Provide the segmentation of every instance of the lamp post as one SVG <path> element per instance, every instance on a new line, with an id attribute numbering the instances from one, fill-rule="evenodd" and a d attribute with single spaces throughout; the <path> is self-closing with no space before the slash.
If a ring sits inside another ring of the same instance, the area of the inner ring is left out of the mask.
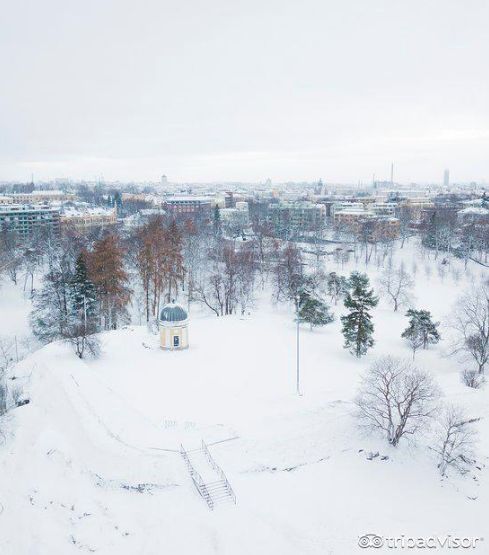
<path id="1" fill-rule="evenodd" d="M 299 314 L 300 300 L 300 296 L 298 293 L 296 296 L 296 320 L 297 324 L 296 331 L 296 389 L 297 395 L 301 396 L 300 387 L 300 340 L 299 342 L 300 336 L 300 321 Z"/>

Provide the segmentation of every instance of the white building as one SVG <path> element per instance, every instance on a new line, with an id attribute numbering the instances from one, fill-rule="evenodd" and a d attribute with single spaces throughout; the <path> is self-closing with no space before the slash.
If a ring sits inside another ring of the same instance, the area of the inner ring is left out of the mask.
<path id="1" fill-rule="evenodd" d="M 179 305 L 173 302 L 164 306 L 161 311 L 159 320 L 160 342 L 161 348 L 167 350 L 180 350 L 188 348 L 188 313 Z"/>

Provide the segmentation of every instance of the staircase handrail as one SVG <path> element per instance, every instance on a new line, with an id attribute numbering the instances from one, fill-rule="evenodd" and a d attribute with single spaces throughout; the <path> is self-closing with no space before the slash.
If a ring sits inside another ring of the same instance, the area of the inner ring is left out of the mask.
<path id="1" fill-rule="evenodd" d="M 200 495 L 204 498 L 210 509 L 213 511 L 214 503 L 208 491 L 204 481 L 200 474 L 199 474 L 191 463 L 187 453 L 184 448 L 182 444 L 181 445 L 180 453 L 186 464 L 193 482 Z"/>
<path id="2" fill-rule="evenodd" d="M 202 449 L 206 456 L 209 463 L 212 467 L 221 477 L 225 483 L 226 488 L 228 492 L 232 498 L 234 503 L 236 504 L 236 496 L 227 478 L 227 477 L 222 469 L 213 458 L 204 440 L 202 440 Z"/>

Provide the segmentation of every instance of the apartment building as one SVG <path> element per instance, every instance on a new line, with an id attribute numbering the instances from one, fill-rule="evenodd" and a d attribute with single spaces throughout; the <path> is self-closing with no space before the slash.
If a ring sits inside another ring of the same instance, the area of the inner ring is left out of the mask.
<path id="1" fill-rule="evenodd" d="M 12 197 L 12 202 L 16 204 L 31 204 L 53 202 L 62 202 L 72 200 L 75 198 L 75 194 L 68 193 L 58 190 L 36 190 L 29 193 L 12 193 L 7 196 Z"/>
<path id="2" fill-rule="evenodd" d="M 178 196 L 168 197 L 164 200 L 163 207 L 166 212 L 177 221 L 192 220 L 199 220 L 201 221 L 210 220 L 212 216 L 213 203 L 211 198 L 187 195 L 189 196 Z"/>
<path id="3" fill-rule="evenodd" d="M 85 208 L 68 208 L 63 210 L 60 217 L 60 221 L 62 225 L 70 225 L 77 228 L 88 228 L 98 226 L 109 226 L 117 223 L 117 212 L 116 207 L 109 209 L 98 207 L 89 207 Z"/>
<path id="4" fill-rule="evenodd" d="M 268 222 L 271 226 L 275 234 L 282 237 L 288 237 L 295 234 L 300 234 L 303 232 L 309 232 L 319 228 L 324 223 L 326 210 L 324 205 L 305 201 L 299 202 L 281 202 L 274 204 L 270 204 L 268 208 Z"/>
<path id="5" fill-rule="evenodd" d="M 58 234 L 60 229 L 60 210 L 47 206 L 12 204 L 0 206 L 0 228 L 9 232 L 14 232 L 23 237 L 29 236 L 33 233 L 45 230 Z"/>
<path id="6" fill-rule="evenodd" d="M 400 233 L 400 220 L 393 216 L 378 214 L 372 211 L 366 210 L 351 209 L 349 210 L 343 210 L 335 213 L 334 224 L 339 230 L 348 232 L 358 236 L 362 234 L 364 229 L 368 226 L 371 236 L 373 240 L 389 240 L 398 238 Z"/>

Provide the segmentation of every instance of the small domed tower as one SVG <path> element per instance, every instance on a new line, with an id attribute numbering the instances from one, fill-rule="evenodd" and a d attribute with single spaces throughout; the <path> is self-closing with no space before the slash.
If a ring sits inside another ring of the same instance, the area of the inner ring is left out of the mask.
<path id="1" fill-rule="evenodd" d="M 174 302 L 164 305 L 161 311 L 159 320 L 160 340 L 161 348 L 169 350 L 180 350 L 188 348 L 188 315 L 184 308 Z"/>

